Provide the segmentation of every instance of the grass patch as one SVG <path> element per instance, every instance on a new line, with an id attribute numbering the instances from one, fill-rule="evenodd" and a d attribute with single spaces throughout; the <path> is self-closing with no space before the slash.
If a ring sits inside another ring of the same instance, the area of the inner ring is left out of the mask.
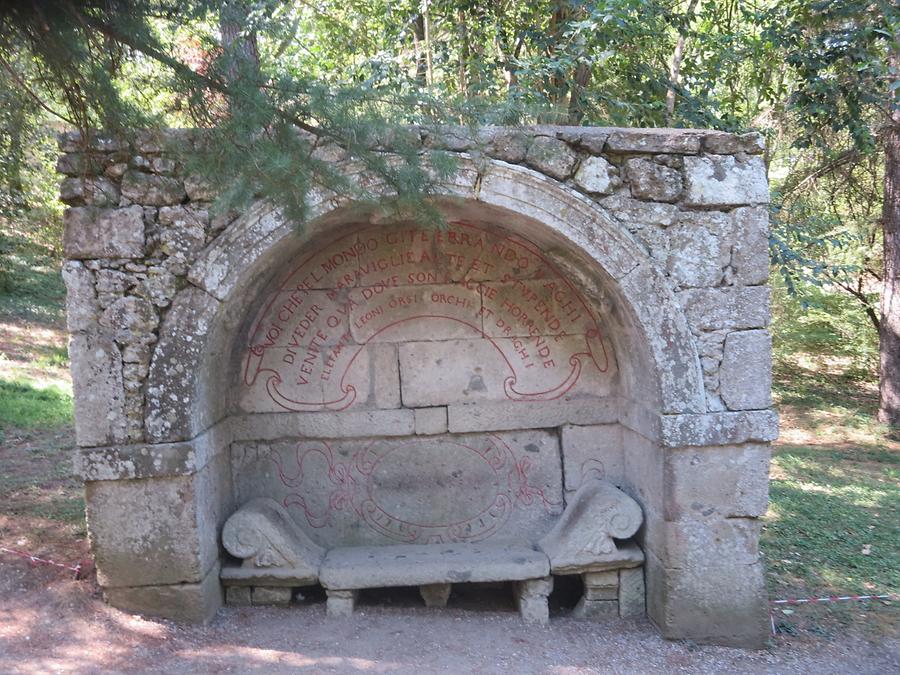
<path id="1" fill-rule="evenodd" d="M 58 251 L 47 243 L 55 238 L 57 228 L 26 223 L 16 224 L 0 217 L 0 316 L 47 325 L 58 325 L 63 322 L 64 314 L 65 287 L 60 274 L 60 262 Z"/>
<path id="2" fill-rule="evenodd" d="M 761 544 L 768 561 L 770 590 L 775 594 L 812 593 L 816 595 L 886 593 L 900 592 L 900 457 L 886 450 L 867 451 L 858 447 L 849 451 L 819 447 L 785 446 L 777 449 L 773 459 L 770 505 Z"/>
<path id="3" fill-rule="evenodd" d="M 38 385 L 35 381 L 23 378 L 12 380 L 0 379 L 0 432 L 9 427 L 24 429 L 42 429 L 53 428 L 72 423 L 73 417 L 73 402 L 71 393 L 54 384 L 43 386 Z"/>

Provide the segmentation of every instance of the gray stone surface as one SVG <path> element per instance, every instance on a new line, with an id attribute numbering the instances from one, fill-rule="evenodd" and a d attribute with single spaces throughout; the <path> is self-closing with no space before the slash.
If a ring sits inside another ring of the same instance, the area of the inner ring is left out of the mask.
<path id="1" fill-rule="evenodd" d="M 633 152 L 648 153 L 696 154 L 700 149 L 701 139 L 699 135 L 691 132 L 674 134 L 662 129 L 616 129 L 608 136 L 606 148 L 610 152 L 625 153 Z"/>
<path id="2" fill-rule="evenodd" d="M 677 296 L 693 329 L 700 330 L 731 329 L 736 330 L 767 327 L 770 320 L 770 288 L 763 286 L 688 289 L 680 292 Z"/>
<path id="3" fill-rule="evenodd" d="M 113 340 L 105 336 L 75 333 L 71 337 L 69 343 L 70 366 L 73 378 L 76 441 L 79 446 L 104 446 L 125 441 L 127 437 L 125 418 L 125 398 L 121 354 Z"/>
<path id="4" fill-rule="evenodd" d="M 586 572 L 581 574 L 584 590 L 583 596 L 585 600 L 591 601 L 602 600 L 615 600 L 618 598 L 619 570 L 611 570 L 613 571 L 591 572 Z"/>
<path id="5" fill-rule="evenodd" d="M 105 588 L 103 594 L 109 604 L 124 611 L 186 623 L 206 623 L 213 620 L 217 611 L 223 602 L 223 593 L 218 577 L 218 568 L 214 567 L 199 583 L 189 583 L 166 585 L 148 585 L 125 587 Z"/>
<path id="6" fill-rule="evenodd" d="M 765 164 L 762 158 L 757 156 L 738 158 L 731 155 L 705 155 L 694 157 L 684 157 L 685 175 L 685 203 L 694 206 L 735 206 L 769 203 L 769 195 Z"/>
<path id="7" fill-rule="evenodd" d="M 257 498 L 246 503 L 226 521 L 222 534 L 223 547 L 232 555 L 243 560 L 243 567 L 268 572 L 273 569 L 291 573 L 296 579 L 296 585 L 300 586 L 315 582 L 325 551 L 309 539 L 291 518 L 283 506 L 271 499 Z"/>
<path id="8" fill-rule="evenodd" d="M 194 477 L 180 477 L 143 480 L 90 482 L 86 484 L 86 515 L 100 586 L 108 587 L 144 586 L 200 582 L 213 563 L 210 552 L 201 547 Z"/>
<path id="9" fill-rule="evenodd" d="M 349 590 L 327 589 L 326 612 L 328 617 L 333 618 L 347 617 L 352 615 L 358 595 L 358 590 Z"/>
<path id="10" fill-rule="evenodd" d="M 149 174 L 138 171 L 128 171 L 122 176 L 121 195 L 132 202 L 155 206 L 161 206 L 179 204 L 188 197 L 182 181 L 176 178 Z"/>
<path id="11" fill-rule="evenodd" d="M 634 198 L 651 200 L 661 202 L 672 202 L 676 200 L 683 190 L 681 171 L 668 167 L 643 158 L 634 158 L 626 161 L 625 167 L 630 186 L 631 194 Z"/>
<path id="12" fill-rule="evenodd" d="M 62 269 L 62 277 L 66 287 L 66 306 L 67 328 L 70 333 L 91 330 L 96 324 L 100 310 L 98 304 L 93 275 L 89 269 L 81 262 L 72 260 L 64 263 Z"/>
<path id="13" fill-rule="evenodd" d="M 709 446 L 719 446 L 750 442 L 768 443 L 778 438 L 778 415 L 774 410 L 759 411 L 725 412 L 702 414 L 674 415 L 663 415 L 661 434 L 663 444 L 668 447 Z"/>
<path id="14" fill-rule="evenodd" d="M 768 475 L 770 450 L 767 445 L 759 443 L 747 443 L 735 446 L 680 449 L 667 452 L 665 462 L 665 476 L 668 487 L 665 498 L 665 515 L 667 520 L 678 520 L 686 518 L 737 517 L 761 517 L 766 513 L 768 501 Z M 714 475 L 716 480 L 709 480 Z"/>
<path id="15" fill-rule="evenodd" d="M 558 180 L 564 180 L 571 175 L 578 158 L 565 142 L 546 136 L 537 136 L 531 143 L 528 149 L 525 160 L 532 167 Z"/>
<path id="16" fill-rule="evenodd" d="M 619 571 L 618 600 L 618 608 L 620 617 L 626 619 L 639 619 L 645 617 L 645 592 L 644 571 L 642 567 L 623 569 Z"/>
<path id="17" fill-rule="evenodd" d="M 485 542 L 511 544 L 533 543 L 552 528 L 563 508 L 559 447 L 555 435 L 540 430 L 498 434 L 445 435 L 384 438 L 311 440 L 289 439 L 273 442 L 236 443 L 232 447 L 231 461 L 236 501 L 242 504 L 253 498 L 270 498 L 285 505 L 294 521 L 317 543 L 324 547 L 369 545 Z"/>
<path id="18" fill-rule="evenodd" d="M 627 539 L 636 533 L 642 522 L 641 508 L 632 498 L 606 481 L 592 478 L 583 481 L 574 497 L 569 503 L 562 517 L 551 532 L 540 541 L 540 547 L 550 559 L 551 569 L 554 573 L 567 574 L 608 570 L 611 564 L 627 557 L 621 553 L 614 539 Z"/>
<path id="19" fill-rule="evenodd" d="M 250 606 L 252 603 L 251 595 L 252 589 L 250 586 L 230 586 L 225 589 L 225 604 L 233 606 Z"/>
<path id="20" fill-rule="evenodd" d="M 617 424 L 579 426 L 575 425 L 566 425 L 561 428 L 561 439 L 564 456 L 565 486 L 567 495 L 578 489 L 584 479 L 588 477 L 602 478 L 616 485 L 624 484 L 626 478 L 624 452 L 621 426 Z"/>
<path id="21" fill-rule="evenodd" d="M 586 597 L 582 597 L 577 604 L 572 613 L 573 617 L 579 619 L 611 619 L 619 616 L 619 609 L 617 599 L 595 600 L 591 600 Z"/>
<path id="22" fill-rule="evenodd" d="M 521 616 L 524 622 L 533 624 L 544 625 L 549 624 L 549 610 L 548 597 L 553 588 L 553 578 L 548 576 L 540 579 L 531 579 L 515 582 L 513 586 L 516 603 Z"/>
<path id="23" fill-rule="evenodd" d="M 111 598 L 156 607 L 182 597 L 207 611 L 221 591 L 211 577 L 226 516 L 254 496 L 277 499 L 308 537 L 323 546 L 378 544 L 379 556 L 416 543 L 467 547 L 528 546 L 563 520 L 563 479 L 570 493 L 589 475 L 612 479 L 643 506 L 649 616 L 667 635 L 752 644 L 765 609 L 756 545 L 766 500 L 767 443 L 778 433 L 766 380 L 747 373 L 768 369 L 767 194 L 760 136 L 685 130 L 635 130 L 541 126 L 521 129 L 443 130 L 438 136 L 415 128 L 405 138 L 458 153 L 460 170 L 439 189 L 455 200 L 436 199 L 450 224 L 439 232 L 392 220 L 382 212 L 345 210 L 341 200 L 318 190 L 310 196 L 311 219 L 303 235 L 267 204 L 210 219 L 208 209 L 217 187 L 185 173 L 194 136 L 186 131 L 137 134 L 129 140 L 63 138 L 62 197 L 74 207 L 66 213 L 66 279 L 78 426 L 77 468 L 89 482 L 87 512 L 101 579 Z M 220 579 L 236 593 L 271 587 L 279 598 L 315 577 L 282 565 L 284 544 L 263 519 L 243 527 L 250 539 L 268 534 L 241 566 L 225 566 Z M 633 602 L 627 599 L 624 571 L 617 600 L 610 585 L 595 584 L 587 593 L 590 612 L 642 613 L 638 573 L 630 571 Z M 589 564 L 597 574 L 640 566 L 645 556 L 633 543 L 619 543 L 614 556 Z M 344 166 L 351 180 L 370 180 L 338 148 L 321 146 L 315 157 Z M 329 599 L 329 611 L 352 610 L 353 594 L 346 587 Z M 546 614 L 546 593 L 526 597 L 540 621 Z M 601 548 L 610 540 L 579 533 L 583 549 Z M 319 313 L 314 330 L 305 327 L 306 312 Z"/>
<path id="24" fill-rule="evenodd" d="M 769 408 L 772 404 L 771 395 L 772 376 L 771 371 L 771 362 L 772 338 L 767 330 L 734 331 L 727 335 L 724 344 L 724 352 L 720 372 L 720 393 L 724 402 L 730 410 L 749 410 Z"/>
<path id="25" fill-rule="evenodd" d="M 448 429 L 448 415 L 446 406 L 438 406 L 440 407 L 422 408 L 417 408 L 414 410 L 415 420 L 415 433 L 418 435 L 430 435 L 446 433 Z"/>
<path id="26" fill-rule="evenodd" d="M 290 604 L 292 597 L 292 592 L 291 588 L 278 586 L 252 586 L 251 603 L 254 605 L 263 605 L 286 606 Z"/>
<path id="27" fill-rule="evenodd" d="M 549 573 L 549 564 L 546 556 L 527 546 L 476 544 L 430 544 L 337 548 L 329 551 L 321 567 L 320 580 L 325 589 L 357 589 L 404 586 L 419 586 L 438 583 L 487 582 L 532 579 L 546 577 Z"/>
<path id="28" fill-rule="evenodd" d="M 119 209 L 100 209 L 90 206 L 67 208 L 63 218 L 64 225 L 63 244 L 65 256 L 70 259 L 109 258 L 140 258 L 144 253 L 144 229 L 143 210 L 137 206 Z"/>
<path id="29" fill-rule="evenodd" d="M 154 442 L 167 442 L 190 439 L 194 434 L 193 421 L 193 408 L 199 404 L 197 395 L 201 356 L 204 352 L 206 335 L 219 308 L 219 303 L 208 294 L 198 289 L 188 289 L 177 296 L 160 329 L 160 338 L 153 353 L 146 390 L 147 398 L 145 424 L 148 438 Z"/>
<path id="30" fill-rule="evenodd" d="M 439 583 L 435 584 L 430 584 L 419 586 L 419 592 L 425 603 L 426 607 L 446 607 L 452 588 L 452 584 L 448 583 Z"/>
<path id="31" fill-rule="evenodd" d="M 588 193 L 599 195 L 603 195 L 611 193 L 615 187 L 615 183 L 611 175 L 612 165 L 601 157 L 589 157 L 582 160 L 574 177 L 574 181 L 577 186 Z"/>

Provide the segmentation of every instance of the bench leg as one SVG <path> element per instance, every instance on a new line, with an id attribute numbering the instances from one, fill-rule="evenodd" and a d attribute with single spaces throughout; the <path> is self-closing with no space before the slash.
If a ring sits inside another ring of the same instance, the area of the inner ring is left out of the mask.
<path id="1" fill-rule="evenodd" d="M 553 580 L 551 576 L 542 578 L 514 582 L 515 599 L 521 616 L 525 622 L 546 625 L 549 621 L 549 612 L 548 597 L 553 587 Z"/>
<path id="2" fill-rule="evenodd" d="M 338 590 L 326 589 L 327 598 L 326 607 L 327 616 L 332 617 L 343 617 L 352 615 L 359 591 L 357 590 Z"/>
<path id="3" fill-rule="evenodd" d="M 419 586 L 419 592 L 425 603 L 426 607 L 446 607 L 451 591 L 452 585 L 449 583 L 438 583 Z"/>

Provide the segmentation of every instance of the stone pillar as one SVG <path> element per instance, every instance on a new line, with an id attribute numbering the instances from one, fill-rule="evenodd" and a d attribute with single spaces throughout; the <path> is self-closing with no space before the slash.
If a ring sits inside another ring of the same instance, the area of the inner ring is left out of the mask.
<path id="1" fill-rule="evenodd" d="M 359 592 L 358 590 L 340 590 L 326 589 L 327 598 L 326 605 L 327 616 L 332 617 L 342 617 L 351 616 L 355 607 Z"/>
<path id="2" fill-rule="evenodd" d="M 514 582 L 514 590 L 516 602 L 521 616 L 525 622 L 546 625 L 549 621 L 549 611 L 548 598 L 553 588 L 553 577 L 546 577 L 539 579 L 534 579 Z"/>

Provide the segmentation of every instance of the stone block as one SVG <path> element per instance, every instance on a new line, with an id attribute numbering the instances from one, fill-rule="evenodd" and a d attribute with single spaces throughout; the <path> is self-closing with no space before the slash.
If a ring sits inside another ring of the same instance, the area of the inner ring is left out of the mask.
<path id="1" fill-rule="evenodd" d="M 670 521 L 684 519 L 755 517 L 764 515 L 767 509 L 768 493 L 768 473 L 770 450 L 767 444 L 749 443 L 736 446 L 669 450 L 665 456 L 665 518 Z"/>
<path id="2" fill-rule="evenodd" d="M 573 618 L 580 619 L 608 619 L 617 618 L 619 615 L 618 601 L 616 599 L 600 600 L 590 600 L 583 596 L 577 604 L 572 613 Z"/>
<path id="3" fill-rule="evenodd" d="M 213 201 L 217 196 L 217 191 L 211 182 L 198 175 L 195 174 L 186 176 L 184 180 L 184 185 L 188 198 L 192 201 Z"/>
<path id="4" fill-rule="evenodd" d="M 621 193 L 617 193 L 599 200 L 599 203 L 619 220 L 632 232 L 646 227 L 653 226 L 664 228 L 673 224 L 678 217 L 679 211 L 676 205 L 663 203 L 643 201 L 633 199 Z"/>
<path id="5" fill-rule="evenodd" d="M 162 618 L 185 623 L 207 623 L 213 619 L 223 600 L 222 588 L 218 576 L 218 566 L 216 566 L 198 583 L 190 583 L 167 585 L 154 585 L 131 587 L 104 588 L 104 596 L 109 604 L 127 612 Z"/>
<path id="6" fill-rule="evenodd" d="M 95 290 L 93 274 L 84 264 L 78 261 L 66 261 L 62 268 L 62 277 L 66 287 L 66 312 L 67 328 L 70 333 L 89 330 L 95 327 L 100 311 Z"/>
<path id="7" fill-rule="evenodd" d="M 666 265 L 668 275 L 678 287 L 710 287 L 718 285 L 722 280 L 726 269 L 731 262 L 731 251 L 734 244 L 731 236 L 727 215 L 718 213 L 700 214 L 693 213 L 688 216 L 682 216 L 674 227 L 669 228 L 668 254 Z"/>
<path id="8" fill-rule="evenodd" d="M 403 436 L 415 434 L 413 410 L 408 409 L 330 412 L 277 413 L 250 414 L 234 417 L 234 440 L 271 440 L 298 435 L 307 438 L 321 438 L 379 436 Z"/>
<path id="9" fill-rule="evenodd" d="M 564 425 L 561 429 L 561 436 L 564 459 L 564 481 L 567 493 L 576 490 L 586 476 L 603 478 L 617 485 L 621 485 L 625 478 L 625 461 L 623 449 L 622 430 L 618 424 L 580 426 L 574 425 Z"/>
<path id="10" fill-rule="evenodd" d="M 416 435 L 432 435 L 446 433 L 448 429 L 448 425 L 447 408 L 443 406 L 439 407 L 427 408 L 418 408 L 414 410 L 415 422 L 415 431 Z"/>
<path id="11" fill-rule="evenodd" d="M 549 576 L 549 564 L 545 555 L 526 546 L 469 543 L 461 544 L 400 545 L 365 547 L 334 548 L 329 551 L 322 566 L 320 576 L 322 585 L 329 590 L 357 589 L 423 585 L 441 583 L 470 583 L 543 579 Z M 533 587 L 534 592 L 547 591 L 545 584 Z"/>
<path id="12" fill-rule="evenodd" d="M 739 135 L 719 132 L 712 132 L 703 137 L 703 151 L 712 154 L 735 154 L 739 153 L 754 154 L 762 154 L 765 149 L 765 137 L 757 131 Z"/>
<path id="13" fill-rule="evenodd" d="M 589 601 L 604 600 L 616 600 L 618 597 L 619 573 L 616 569 L 611 571 L 593 572 L 588 572 L 581 574 L 584 588 L 584 599 Z"/>
<path id="14" fill-rule="evenodd" d="M 681 172 L 676 169 L 665 166 L 644 158 L 634 158 L 626 161 L 625 170 L 630 185 L 631 195 L 636 198 L 660 202 L 674 202 L 681 193 L 683 188 Z"/>
<path id="15" fill-rule="evenodd" d="M 121 345 L 145 343 L 155 341 L 155 333 L 159 320 L 154 306 L 148 301 L 142 298 L 133 296 L 126 296 L 116 300 L 105 309 L 99 320 L 99 325 Z"/>
<path id="16" fill-rule="evenodd" d="M 104 177 L 71 177 L 63 180 L 60 186 L 60 200 L 69 205 L 86 205 L 98 207 L 116 207 L 119 203 L 119 189 L 113 182 Z"/>
<path id="17" fill-rule="evenodd" d="M 325 591 L 327 596 L 326 605 L 326 613 L 329 618 L 347 617 L 352 615 L 358 598 L 359 590 L 345 590 L 329 589 Z"/>
<path id="18" fill-rule="evenodd" d="M 685 204 L 692 206 L 735 206 L 765 204 L 769 203 L 769 194 L 765 163 L 760 156 L 737 158 L 731 155 L 704 155 L 695 157 L 686 157 L 684 161 L 685 175 Z"/>
<path id="19" fill-rule="evenodd" d="M 195 288 L 188 288 L 176 297 L 159 331 L 160 337 L 154 352 L 147 381 L 145 423 L 148 439 L 156 443 L 185 440 L 195 436 L 193 413 L 198 406 L 198 389 L 202 355 L 209 349 L 206 339 L 219 308 L 219 302 L 207 293 Z"/>
<path id="20" fill-rule="evenodd" d="M 737 330 L 767 327 L 770 320 L 770 288 L 763 286 L 706 288 L 688 289 L 675 294 L 684 310 L 692 329 L 697 331 L 723 329 Z"/>
<path id="21" fill-rule="evenodd" d="M 228 586 L 225 590 L 225 604 L 233 606 L 249 606 L 252 604 L 251 593 L 252 590 L 250 586 Z"/>
<path id="22" fill-rule="evenodd" d="M 661 439 L 664 446 L 669 447 L 722 446 L 751 442 L 759 442 L 764 443 L 776 440 L 778 436 L 778 416 L 775 411 L 767 410 L 753 411 L 723 412 L 702 414 L 662 415 Z"/>
<path id="23" fill-rule="evenodd" d="M 489 156 L 502 161 L 512 163 L 520 163 L 524 160 L 528 150 L 529 138 L 519 130 L 499 128 L 486 128 L 478 132 L 478 141 L 485 147 L 485 151 Z"/>
<path id="24" fill-rule="evenodd" d="M 252 499 L 266 497 L 286 506 L 291 517 L 313 541 L 323 546 L 375 546 L 394 543 L 425 545 L 431 542 L 472 542 L 484 540 L 503 545 L 536 540 L 551 529 L 563 507 L 559 449 L 555 436 L 546 432 L 522 431 L 514 433 L 392 438 L 310 440 L 234 443 L 231 463 L 237 502 L 243 504 Z M 453 580 L 435 579 L 423 583 Z"/>
<path id="25" fill-rule="evenodd" d="M 644 571 L 642 567 L 619 570 L 618 603 L 619 617 L 626 619 L 639 619 L 645 616 L 645 593 Z"/>
<path id="26" fill-rule="evenodd" d="M 548 136 L 537 136 L 532 141 L 528 149 L 525 160 L 530 166 L 547 175 L 558 180 L 564 180 L 571 176 L 578 158 L 565 142 Z"/>
<path id="27" fill-rule="evenodd" d="M 615 187 L 613 177 L 609 174 L 613 168 L 611 164 L 601 157 L 588 157 L 582 161 L 574 177 L 574 181 L 577 186 L 589 194 L 604 195 L 611 193 Z"/>
<path id="28" fill-rule="evenodd" d="M 719 375 L 721 396 L 729 410 L 745 410 L 764 409 L 771 406 L 771 387 L 772 383 L 771 362 L 772 339 L 767 330 L 748 330 L 728 333 L 724 343 L 724 352 Z"/>
<path id="29" fill-rule="evenodd" d="M 764 207 L 742 207 L 734 209 L 729 215 L 732 221 L 733 247 L 732 265 L 735 271 L 735 282 L 746 285 L 761 285 L 767 282 L 769 275 L 769 239 L 768 210 Z"/>
<path id="30" fill-rule="evenodd" d="M 624 153 L 633 153 L 697 154 L 700 150 L 701 140 L 700 135 L 695 133 L 665 129 L 617 129 L 608 136 L 606 147 L 607 152 Z"/>
<path id="31" fill-rule="evenodd" d="M 556 136 L 573 146 L 586 151 L 594 155 L 600 155 L 603 151 L 610 132 L 606 129 L 601 128 L 579 127 L 561 127 L 556 131 Z"/>
<path id="32" fill-rule="evenodd" d="M 64 215 L 64 226 L 63 243 L 65 256 L 70 259 L 109 258 L 140 258 L 144 253 L 145 238 L 144 231 L 143 208 L 136 206 L 119 209 L 99 209 L 95 207 L 87 206 L 67 209 Z"/>
<path id="33" fill-rule="evenodd" d="M 75 425 L 76 440 L 79 446 L 102 446 L 123 442 L 127 438 L 124 409 L 125 397 L 121 355 L 112 338 L 90 334 L 75 334 L 70 337 L 69 346 L 70 366 L 73 378 Z"/>
<path id="34" fill-rule="evenodd" d="M 419 586 L 419 592 L 425 603 L 426 607 L 446 607 L 452 588 L 452 584 L 446 583 L 441 584 L 430 584 Z"/>
<path id="35" fill-rule="evenodd" d="M 122 178 L 121 191 L 122 196 L 135 203 L 151 206 L 162 206 L 179 204 L 187 199 L 187 195 L 183 182 L 177 178 L 145 173 L 138 171 L 127 171 Z"/>
<path id="36" fill-rule="evenodd" d="M 370 388 L 368 394 L 368 402 L 380 409 L 395 409 L 401 407 L 400 375 L 397 348 L 394 344 L 375 344 L 368 347 L 371 365 Z"/>
<path id="37" fill-rule="evenodd" d="M 399 350 L 402 400 L 406 407 L 429 407 L 474 401 L 506 399 L 504 385 L 509 374 L 504 360 L 497 358 L 496 350 L 489 340 L 455 340 L 436 342 L 409 342 L 401 344 Z"/>
<path id="38" fill-rule="evenodd" d="M 589 398 L 567 399 L 548 401 L 512 401 L 497 403 L 486 402 L 452 405 L 448 406 L 448 426 L 451 433 L 462 432 L 541 428 L 551 428 L 566 424 L 579 424 L 583 425 L 612 423 L 618 420 L 620 409 L 619 399 L 615 397 L 593 399 Z"/>
<path id="39" fill-rule="evenodd" d="M 104 161 L 104 157 L 100 154 L 79 152 L 69 152 L 58 157 L 56 165 L 56 171 L 61 174 L 73 177 L 80 177 L 100 174 L 102 170 Z"/>
<path id="40" fill-rule="evenodd" d="M 547 576 L 543 578 L 529 579 L 518 581 L 513 584 L 516 603 L 523 621 L 531 624 L 545 625 L 549 623 L 549 610 L 548 597 L 553 587 L 553 577 Z"/>
<path id="41" fill-rule="evenodd" d="M 741 564 L 709 555 L 685 568 L 665 568 L 653 559 L 648 560 L 653 567 L 648 568 L 648 614 L 667 639 L 689 639 L 696 642 L 761 650 L 769 636 L 769 617 L 762 563 Z"/>
<path id="42" fill-rule="evenodd" d="M 284 587 L 274 586 L 270 587 L 262 586 L 255 586 L 252 588 L 251 601 L 253 605 L 265 605 L 286 606 L 290 604 L 292 597 L 292 589 L 288 587 Z"/>
<path id="43" fill-rule="evenodd" d="M 140 480 L 87 482 L 85 496 L 87 521 L 100 584 L 105 587 L 199 583 L 214 562 L 217 552 L 203 549 L 197 525 L 197 507 L 194 476 Z"/>
<path id="44" fill-rule="evenodd" d="M 192 261 L 205 244 L 205 230 L 209 224 L 209 214 L 207 210 L 183 206 L 165 206 L 160 208 L 158 218 L 161 226 L 160 239 L 160 251 L 169 256 L 181 256 L 184 260 Z"/>

